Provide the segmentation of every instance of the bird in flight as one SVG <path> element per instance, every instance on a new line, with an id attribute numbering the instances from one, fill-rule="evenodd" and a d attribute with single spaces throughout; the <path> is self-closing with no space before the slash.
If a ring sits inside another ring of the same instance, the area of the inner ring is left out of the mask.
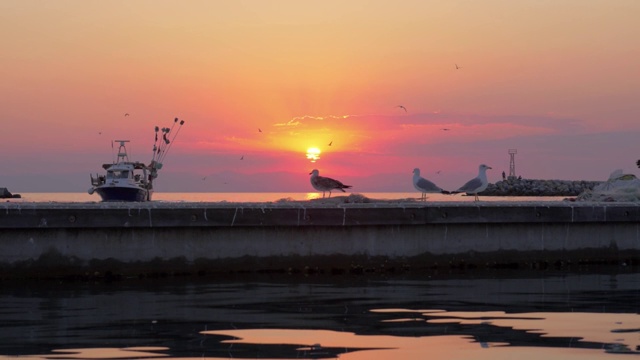
<path id="1" fill-rule="evenodd" d="M 128 114 L 130 113 L 125 113 L 124 115 L 125 117 L 130 115 Z"/>
<path id="2" fill-rule="evenodd" d="M 244 155 L 242 155 L 240 159 L 241 160 L 245 159 L 244 158 Z"/>
<path id="3" fill-rule="evenodd" d="M 448 131 L 451 129 L 447 128 L 443 128 L 440 130 L 444 131 Z"/>
<path id="4" fill-rule="evenodd" d="M 461 69 L 461 66 L 460 68 L 456 62 L 455 66 L 456 70 Z"/>
<path id="5" fill-rule="evenodd" d="M 332 140 L 328 145 L 328 146 L 332 146 Z"/>
<path id="6" fill-rule="evenodd" d="M 396 106 L 402 109 L 406 112 L 408 112 L 406 108 L 404 106 L 400 105 Z"/>
<path id="7" fill-rule="evenodd" d="M 262 133 L 262 131 L 259 127 L 258 131 L 261 133 Z"/>

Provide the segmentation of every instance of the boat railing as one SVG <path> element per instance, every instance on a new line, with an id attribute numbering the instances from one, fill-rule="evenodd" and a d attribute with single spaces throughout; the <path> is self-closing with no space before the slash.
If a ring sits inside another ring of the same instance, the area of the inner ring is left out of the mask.
<path id="1" fill-rule="evenodd" d="M 91 182 L 92 186 L 99 186 L 105 184 L 106 180 L 106 177 L 103 175 L 96 174 L 96 175 L 95 179 L 90 173 Z"/>

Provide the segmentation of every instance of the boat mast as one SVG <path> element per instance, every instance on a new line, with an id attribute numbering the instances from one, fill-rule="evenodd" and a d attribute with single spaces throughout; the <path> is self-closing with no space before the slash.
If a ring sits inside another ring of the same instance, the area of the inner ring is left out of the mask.
<path id="1" fill-rule="evenodd" d="M 120 143 L 118 150 L 117 159 L 116 163 L 123 162 L 129 162 L 125 144 L 131 141 L 127 140 L 115 140 L 115 141 Z"/>
<path id="2" fill-rule="evenodd" d="M 155 140 L 153 148 L 153 154 L 151 164 L 148 166 L 151 170 L 150 180 L 157 177 L 157 170 L 162 169 L 162 163 L 168 152 L 172 143 L 175 139 L 185 121 L 175 118 L 171 128 L 163 128 L 161 129 L 157 126 L 155 126 Z M 177 130 L 173 135 L 173 137 L 170 141 L 168 137 L 173 130 L 175 126 L 179 121 L 179 126 Z M 161 130 L 161 136 L 158 134 Z"/>

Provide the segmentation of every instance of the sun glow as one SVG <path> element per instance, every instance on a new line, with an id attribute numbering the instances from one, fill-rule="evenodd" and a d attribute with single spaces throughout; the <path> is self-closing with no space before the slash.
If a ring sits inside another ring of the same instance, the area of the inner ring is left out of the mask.
<path id="1" fill-rule="evenodd" d="M 319 149 L 315 147 L 310 147 L 312 148 L 308 148 L 306 154 L 307 159 L 308 159 L 313 163 L 320 159 L 320 153 L 321 153 L 320 149 Z"/>

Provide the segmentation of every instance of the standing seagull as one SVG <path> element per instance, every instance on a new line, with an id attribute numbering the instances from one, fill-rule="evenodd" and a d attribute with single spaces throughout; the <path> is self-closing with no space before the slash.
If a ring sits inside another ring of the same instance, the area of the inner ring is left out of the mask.
<path id="1" fill-rule="evenodd" d="M 396 106 L 402 109 L 406 112 L 408 112 L 406 108 L 404 106 L 400 105 Z"/>
<path id="2" fill-rule="evenodd" d="M 420 169 L 416 167 L 413 171 L 413 184 L 416 190 L 421 191 L 421 201 L 426 201 L 426 193 L 450 193 L 437 186 L 432 182 L 420 176 Z"/>
<path id="3" fill-rule="evenodd" d="M 323 191 L 323 199 L 325 196 L 325 192 L 328 191 L 330 192 L 329 198 L 331 195 L 331 190 L 336 189 L 345 192 L 344 189 L 353 187 L 349 185 L 345 185 L 339 181 L 331 178 L 319 176 L 319 172 L 316 168 L 309 174 L 311 175 L 310 180 L 312 186 L 318 191 Z"/>
<path id="4" fill-rule="evenodd" d="M 459 193 L 463 192 L 468 195 L 475 194 L 475 202 L 479 201 L 478 193 L 483 191 L 488 187 L 488 182 L 486 174 L 486 170 L 492 168 L 482 163 L 479 167 L 479 171 L 478 176 L 472 179 L 465 184 L 453 193 Z"/>

